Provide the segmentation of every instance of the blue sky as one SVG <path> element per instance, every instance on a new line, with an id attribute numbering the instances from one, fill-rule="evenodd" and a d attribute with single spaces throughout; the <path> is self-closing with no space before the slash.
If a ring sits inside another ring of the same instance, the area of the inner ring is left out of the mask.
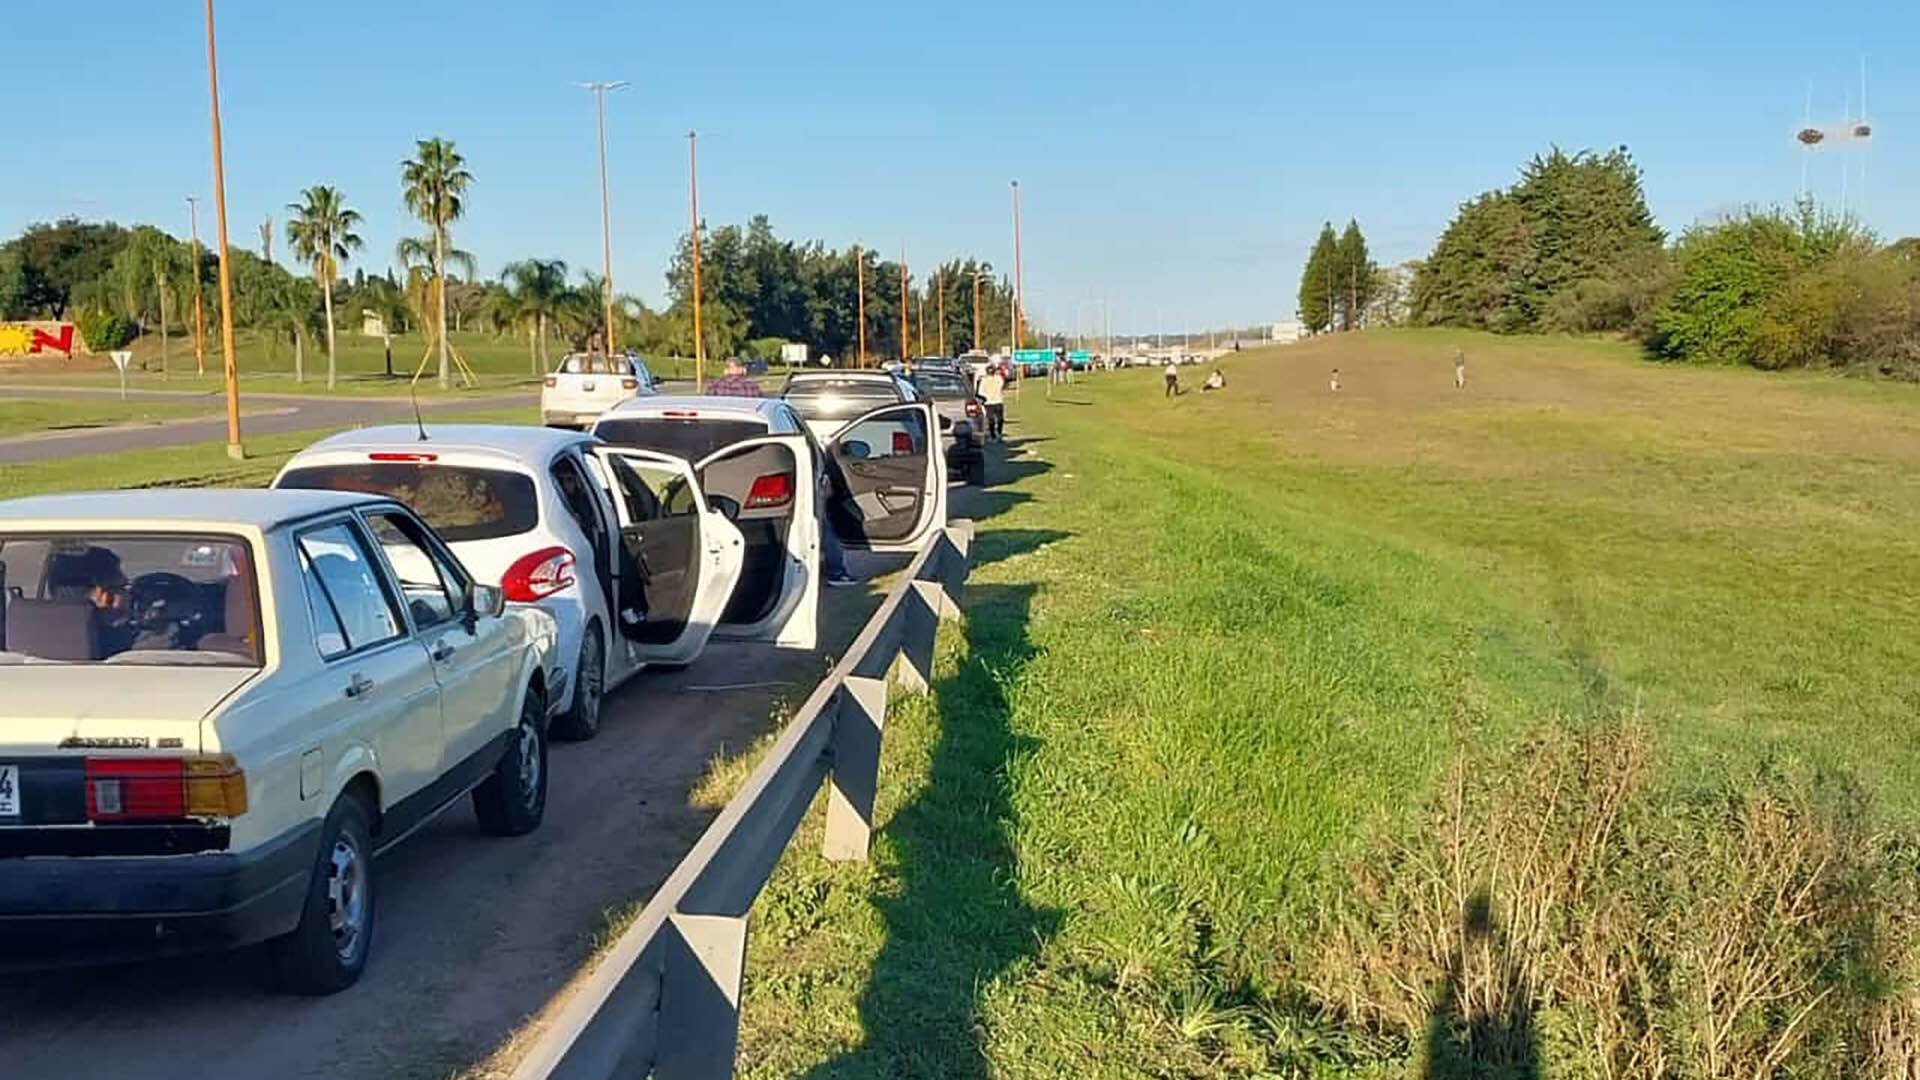
<path id="1" fill-rule="evenodd" d="M 1424 255 L 1460 200 L 1509 181 L 1523 159 L 1543 148 L 1629 146 L 1643 167 L 1653 212 L 1669 230 L 1744 203 L 1789 201 L 1799 185 L 1802 161 L 1792 142 L 1812 80 L 1818 113 L 1838 119 L 1865 57 L 1878 142 L 1848 183 L 1850 199 L 1883 236 L 1920 234 L 1920 5 L 1775 3 L 1447 4 L 1101 3 L 663 3 L 344 0 L 317 6 L 227 0 L 219 7 L 232 242 L 257 247 L 257 224 L 316 181 L 337 184 L 366 218 L 364 266 L 383 270 L 398 237 L 418 230 L 401 208 L 396 166 L 420 136 L 452 137 L 478 178 L 457 237 L 488 273 L 529 254 L 598 267 L 599 221 L 591 100 L 575 81 L 623 77 L 634 86 L 608 100 L 617 282 L 656 303 L 673 241 L 686 225 L 686 130 L 700 129 L 702 213 L 712 225 L 766 212 L 783 235 L 901 250 L 916 267 L 964 253 L 1011 265 L 1008 178 L 1022 181 L 1029 305 L 1052 327 L 1095 321 L 1104 300 L 1119 331 L 1289 318 L 1300 264 L 1321 220 L 1357 216 L 1383 262 Z M 99 0 L 78 17 L 68 5 L 16 3 L 0 29 L 29 73 L 9 79 L 14 151 L 0 174 L 0 235 L 63 214 L 152 222 L 184 234 L 186 193 L 210 195 L 200 6 L 187 0 Z M 1842 157 L 1813 160 L 1815 192 L 1838 201 Z"/>

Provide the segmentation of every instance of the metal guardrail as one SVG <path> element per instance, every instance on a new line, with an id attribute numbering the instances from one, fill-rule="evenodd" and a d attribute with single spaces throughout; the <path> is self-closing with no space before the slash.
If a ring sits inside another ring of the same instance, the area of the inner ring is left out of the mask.
<path id="1" fill-rule="evenodd" d="M 748 912 L 784 852 L 823 782 L 830 784 L 823 855 L 835 861 L 864 861 L 868 855 L 889 686 L 916 693 L 928 691 L 938 623 L 958 616 L 958 596 L 967 574 L 974 525 L 957 520 L 930 538 L 843 657 L 790 721 L 747 780 L 632 923 L 604 953 L 520 1060 L 513 1080 L 609 1080 L 614 1077 L 702 1080 L 732 1076 L 738 1042 L 740 990 L 745 967 Z"/>

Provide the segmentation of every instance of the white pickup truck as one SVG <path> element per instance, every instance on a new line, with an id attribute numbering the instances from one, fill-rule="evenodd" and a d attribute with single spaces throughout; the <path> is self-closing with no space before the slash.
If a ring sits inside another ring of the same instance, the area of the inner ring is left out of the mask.
<path id="1" fill-rule="evenodd" d="M 366 962 L 377 914 L 374 856 L 469 793 L 481 828 L 496 835 L 523 835 L 541 824 L 547 788 L 548 680 L 554 634 L 552 618 L 534 609 L 506 611 L 499 588 L 476 582 L 421 518 L 393 500 L 339 492 L 179 490 L 50 496 L 0 502 L 0 967 L 101 962 L 267 941 L 284 986 L 300 993 L 330 993 L 352 984 Z"/>

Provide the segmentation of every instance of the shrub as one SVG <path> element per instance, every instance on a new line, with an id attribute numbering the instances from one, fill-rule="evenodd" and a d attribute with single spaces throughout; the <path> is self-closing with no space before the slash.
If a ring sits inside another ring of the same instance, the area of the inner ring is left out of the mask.
<path id="1" fill-rule="evenodd" d="M 80 334 L 88 349 L 95 352 L 102 352 L 120 349 L 133 340 L 137 330 L 133 323 L 119 315 L 92 309 L 82 309 L 77 315 L 75 321 Z"/>

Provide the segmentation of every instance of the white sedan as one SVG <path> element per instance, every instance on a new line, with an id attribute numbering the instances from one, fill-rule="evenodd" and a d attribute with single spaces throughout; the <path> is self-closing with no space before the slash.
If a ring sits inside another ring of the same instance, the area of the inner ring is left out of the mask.
<path id="1" fill-rule="evenodd" d="M 102 962 L 268 941 L 282 984 L 298 993 L 331 993 L 354 983 L 366 962 L 377 918 L 375 856 L 469 793 L 481 828 L 496 835 L 524 835 L 542 822 L 547 788 L 547 685 L 554 624 L 538 611 L 506 611 L 499 589 L 476 582 L 431 529 L 396 501 L 341 493 L 215 490 L 119 492 L 0 501 L 0 907 L 0 966 Z"/>

